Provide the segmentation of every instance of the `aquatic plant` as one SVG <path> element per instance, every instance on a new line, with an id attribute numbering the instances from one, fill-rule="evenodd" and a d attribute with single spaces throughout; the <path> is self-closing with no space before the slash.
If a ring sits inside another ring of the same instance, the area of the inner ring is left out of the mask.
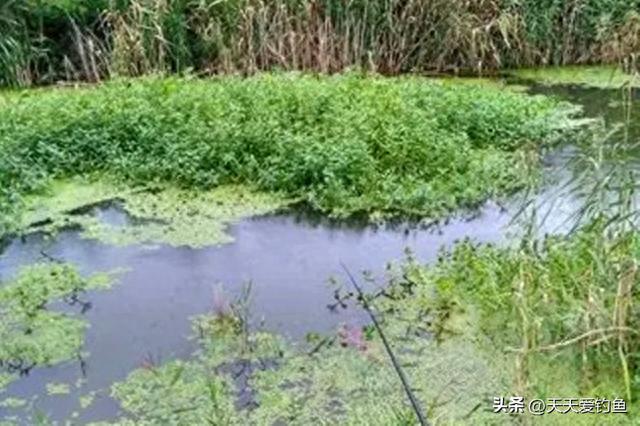
<path id="1" fill-rule="evenodd" d="M 413 414 L 377 335 L 373 333 L 365 351 L 329 344 L 310 354 L 303 348 L 292 346 L 276 336 L 262 332 L 245 334 L 240 329 L 222 326 L 215 316 L 202 316 L 194 319 L 194 327 L 202 348 L 191 361 L 171 361 L 152 370 L 142 368 L 132 373 L 124 382 L 114 385 L 113 393 L 125 410 L 125 417 L 116 421 L 118 425 L 134 420 L 142 424 L 165 423 L 199 423 L 216 414 L 230 424 L 271 424 L 278 421 L 293 424 L 337 423 L 344 424 L 372 424 L 413 423 Z M 427 327 L 425 312 L 403 299 L 400 310 L 385 310 L 385 330 L 393 341 L 400 345 L 398 355 L 420 398 L 428 403 L 430 418 L 445 421 L 463 421 L 490 392 L 501 392 L 505 387 L 501 373 L 492 362 L 492 356 L 476 350 L 471 343 L 460 339 L 451 339 L 441 345 L 419 332 Z M 248 391 L 252 392 L 254 404 L 237 407 L 238 396 Z M 237 375 L 247 375 L 247 388 L 237 388 Z M 421 301 L 431 290 L 424 285 L 415 290 Z M 487 414 L 479 411 L 472 418 L 481 423 Z M 465 399 L 457 398 L 464 391 Z M 242 369 L 229 367 L 245 365 Z"/>
<path id="2" fill-rule="evenodd" d="M 565 66 L 561 67 L 551 67 L 528 69 L 521 69 L 510 72 L 511 74 L 519 78 L 530 81 L 544 84 L 581 85 L 593 87 L 615 89 L 627 87 L 636 87 L 640 86 L 640 81 L 634 74 L 626 73 L 620 68 L 616 66 Z"/>
<path id="3" fill-rule="evenodd" d="M 46 386 L 46 390 L 48 395 L 66 395 L 70 393 L 70 385 L 66 383 L 47 383 Z"/>
<path id="4" fill-rule="evenodd" d="M 227 243 L 233 240 L 226 230 L 229 224 L 244 217 L 265 214 L 287 205 L 290 201 L 276 195 L 264 194 L 239 185 L 227 185 L 206 191 L 180 189 L 172 185 L 162 185 L 131 187 L 111 183 L 105 180 L 55 180 L 42 191 L 26 197 L 20 228 L 25 233 L 42 232 L 50 236 L 64 229 L 80 227 L 81 236 L 116 245 L 142 244 L 146 243 L 196 247 Z M 127 214 L 126 223 L 113 223 L 103 220 L 96 214 L 100 209 L 109 207 Z"/>
<path id="5" fill-rule="evenodd" d="M 198 364 L 173 361 L 151 371 L 142 369 L 130 375 L 126 382 L 114 386 L 113 394 L 120 402 L 123 408 L 137 419 L 135 424 L 241 424 L 240 417 L 234 407 L 229 384 L 222 378 L 212 374 L 204 367 Z"/>
<path id="6" fill-rule="evenodd" d="M 208 189 L 227 184 L 240 184 L 292 200 L 301 200 L 322 211 L 339 217 L 358 213 L 404 216 L 441 216 L 457 208 L 473 206 L 492 196 L 501 196 L 520 187 L 531 178 L 539 148 L 569 134 L 569 118 L 576 110 L 551 99 L 500 90 L 486 85 L 454 85 L 417 78 L 387 79 L 357 75 L 323 77 L 286 75 L 261 75 L 249 79 L 225 78 L 206 81 L 159 79 L 115 82 L 88 89 L 62 89 L 9 94 L 0 105 L 0 144 L 4 153 L 0 160 L 0 235 L 16 228 L 17 216 L 24 209 L 21 198 L 46 184 L 52 178 L 97 176 L 104 180 L 149 187 L 169 184 L 182 189 Z M 139 213 L 161 221 L 194 213 L 183 202 L 191 193 L 170 189 L 163 192 L 125 193 L 125 206 L 134 216 Z M 206 198 L 195 198 L 198 213 L 185 229 L 200 233 L 205 229 L 196 220 L 216 209 L 202 207 Z M 243 205 L 241 192 L 229 188 L 232 210 Z M 265 206 L 277 205 L 265 196 Z"/>
<path id="7" fill-rule="evenodd" d="M 98 274 L 88 278 L 81 276 L 70 264 L 46 263 L 33 265 L 22 268 L 17 276 L 0 287 L 0 368 L 3 372 L 24 374 L 37 365 L 53 365 L 77 356 L 81 350 L 86 322 L 74 315 L 51 310 L 47 307 L 51 302 L 67 300 L 73 304 L 80 294 L 92 289 L 107 288 L 113 280 L 109 275 Z M 12 377 L 3 375 L 3 386 Z"/>
<path id="8" fill-rule="evenodd" d="M 228 297 L 225 293 L 221 283 L 214 287 L 213 292 L 213 305 L 212 307 L 214 316 L 219 319 L 222 319 L 232 317 L 234 313 L 231 303 Z"/>

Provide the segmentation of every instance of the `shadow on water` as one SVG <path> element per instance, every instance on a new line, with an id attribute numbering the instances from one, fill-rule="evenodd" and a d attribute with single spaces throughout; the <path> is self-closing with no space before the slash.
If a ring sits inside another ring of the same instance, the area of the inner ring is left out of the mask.
<path id="1" fill-rule="evenodd" d="M 89 309 L 61 304 L 58 308 L 78 310 L 89 323 L 84 348 L 88 355 L 82 359 L 47 368 L 35 368 L 26 376 L 11 384 L 4 395 L 29 400 L 36 396 L 34 407 L 56 420 L 64 420 L 80 409 L 78 397 L 99 390 L 94 403 L 76 419 L 81 423 L 112 418 L 118 414 L 118 406 L 108 395 L 108 387 L 151 358 L 158 363 L 177 358 L 188 358 L 197 347 L 190 338 L 192 316 L 212 311 L 214 285 L 224 282 L 226 291 L 239 298 L 244 282 L 252 281 L 250 327 L 279 333 L 293 340 L 301 340 L 309 332 L 334 333 L 340 324 L 366 324 L 366 313 L 354 308 L 330 310 L 327 306 L 333 302 L 333 292 L 328 283 L 329 277 L 342 277 L 341 261 L 354 272 L 370 271 L 381 280 L 387 262 L 403 259 L 408 248 L 422 262 L 434 261 L 442 247 L 450 247 L 457 241 L 468 238 L 481 242 L 508 243 L 507 227 L 517 206 L 515 201 L 504 206 L 488 203 L 471 215 L 462 215 L 428 227 L 402 222 L 371 226 L 359 220 L 346 222 L 331 220 L 304 209 L 241 221 L 232 227 L 233 244 L 197 249 L 162 246 L 138 246 L 118 247 L 80 238 L 76 230 L 65 231 L 52 241 L 36 234 L 9 242 L 0 255 L 0 279 L 8 279 L 22 265 L 55 259 L 73 263 L 84 273 L 122 268 L 128 269 L 114 289 L 82 295 Z M 617 110 L 613 102 L 619 94 L 595 89 L 537 88 L 533 92 L 557 95 L 584 105 L 589 116 L 603 114 L 613 120 Z M 556 187 L 551 186 L 539 196 L 554 201 L 554 214 L 548 217 L 544 232 L 558 232 L 576 207 L 576 200 L 559 194 Z M 565 164 L 576 154 L 576 147 L 562 147 L 545 160 L 546 171 L 562 180 L 571 175 Z M 116 206 L 94 210 L 100 219 L 119 226 L 126 226 L 130 219 Z M 51 382 L 72 384 L 69 395 L 47 395 L 46 384 Z M 0 419 L 17 411 L 0 408 Z M 249 367 L 229 365 L 228 370 Z"/>

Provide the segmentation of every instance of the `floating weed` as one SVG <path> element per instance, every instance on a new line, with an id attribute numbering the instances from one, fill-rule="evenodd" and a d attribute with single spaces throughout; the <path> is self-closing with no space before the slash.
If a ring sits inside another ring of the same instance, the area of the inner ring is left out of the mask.
<path id="1" fill-rule="evenodd" d="M 46 386 L 46 390 L 48 395 L 52 396 L 53 395 L 66 395 L 70 393 L 71 388 L 69 384 L 65 383 L 47 383 Z"/>
<path id="2" fill-rule="evenodd" d="M 47 263 L 23 267 L 15 278 L 0 287 L 0 367 L 10 373 L 14 372 L 25 374 L 33 367 L 39 365 L 52 365 L 72 358 L 80 352 L 83 342 L 84 331 L 87 326 L 85 321 L 70 314 L 48 310 L 48 305 L 55 301 L 65 301 L 73 306 L 79 299 L 80 295 L 89 290 L 107 288 L 114 279 L 112 275 L 100 274 L 87 278 L 82 277 L 75 268 L 67 264 Z"/>
<path id="3" fill-rule="evenodd" d="M 619 88 L 628 86 L 635 87 L 640 87 L 640 79 L 635 75 L 626 73 L 616 66 L 564 66 L 560 67 L 553 67 L 529 69 L 521 69 L 510 72 L 511 74 L 521 79 L 551 85 L 555 84 L 574 85 L 581 85 L 601 88 L 605 89 L 610 88 Z"/>
<path id="4" fill-rule="evenodd" d="M 79 398 L 79 402 L 80 406 L 83 410 L 85 410 L 91 406 L 94 402 L 96 397 L 96 393 L 97 392 L 93 391 L 85 395 L 84 395 Z"/>
<path id="5" fill-rule="evenodd" d="M 57 180 L 25 198 L 25 206 L 22 221 L 22 229 L 54 223 L 60 224 L 67 215 L 77 214 L 84 209 L 85 211 L 93 206 L 116 199 L 121 194 L 126 194 L 126 189 L 112 184 L 108 184 L 103 181 L 85 178 L 81 179 Z"/>
<path id="6" fill-rule="evenodd" d="M 148 243 L 198 247 L 231 242 L 232 238 L 227 232 L 228 225 L 242 218 L 272 212 L 288 204 L 287 200 L 277 196 L 256 192 L 240 186 L 226 186 L 207 191 L 183 190 L 173 187 L 149 190 L 110 186 L 104 182 L 91 184 L 86 188 L 81 182 L 65 182 L 54 185 L 53 190 L 45 192 L 46 196 L 30 197 L 29 202 L 40 219 L 34 222 L 34 214 L 28 214 L 25 222 L 34 225 L 24 231 L 42 231 L 51 234 L 68 227 L 81 227 L 83 237 L 96 239 L 109 244 L 124 245 Z M 115 225 L 101 220 L 95 214 L 95 206 L 113 205 L 123 210 L 130 217 L 126 225 Z M 46 206 L 57 206 L 53 210 Z"/>
<path id="7" fill-rule="evenodd" d="M 5 408 L 11 409 L 15 409 L 23 407 L 27 404 L 27 401 L 23 399 L 19 398 L 7 398 L 1 401 L 0 402 L 0 407 Z"/>
<path id="8" fill-rule="evenodd" d="M 172 361 L 152 371 L 141 369 L 131 374 L 126 381 L 113 387 L 113 395 L 121 403 L 121 407 L 143 424 L 201 424 L 209 419 L 218 422 L 224 420 L 223 424 L 242 424 L 240 417 L 234 407 L 231 386 L 222 377 L 218 377 L 199 364 L 179 361 Z M 210 389 L 216 389 L 213 394 Z"/>

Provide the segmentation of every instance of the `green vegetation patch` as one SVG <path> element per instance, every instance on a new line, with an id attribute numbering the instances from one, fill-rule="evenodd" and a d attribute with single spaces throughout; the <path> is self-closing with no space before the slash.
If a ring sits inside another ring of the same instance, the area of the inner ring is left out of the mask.
<path id="1" fill-rule="evenodd" d="M 551 67 L 514 70 L 511 74 L 522 79 L 550 85 L 558 84 L 571 85 L 581 85 L 601 88 L 605 89 L 614 88 L 619 88 L 627 86 L 636 87 L 640 87 L 640 80 L 637 75 L 627 74 L 618 67 L 612 66 L 563 66 L 561 67 Z"/>
<path id="2" fill-rule="evenodd" d="M 17 398 L 7 398 L 1 401 L 0 402 L 0 408 L 4 408 L 15 409 L 23 407 L 27 404 L 27 401 L 23 399 Z"/>
<path id="3" fill-rule="evenodd" d="M 70 393 L 71 389 L 69 384 L 65 383 L 48 383 L 47 382 L 46 387 L 47 394 L 51 396 L 56 395 L 66 395 Z"/>
<path id="4" fill-rule="evenodd" d="M 62 228 L 80 226 L 84 237 L 97 239 L 106 243 L 121 245 L 144 243 L 159 243 L 177 246 L 199 247 L 229 242 L 233 239 L 226 231 L 227 225 L 241 218 L 272 212 L 291 202 L 275 195 L 260 193 L 238 185 L 228 185 L 209 190 L 196 191 L 173 187 L 131 188 L 107 184 L 104 180 L 86 182 L 77 179 L 66 181 L 57 181 L 39 195 L 27 197 L 27 212 L 23 217 L 22 231 L 55 233 Z M 128 215 L 124 223 L 112 223 L 100 219 L 94 207 L 117 207 Z"/>
<path id="5" fill-rule="evenodd" d="M 22 268 L 16 278 L 0 287 L 0 366 L 9 371 L 27 370 L 37 365 L 52 365 L 70 359 L 79 354 L 83 343 L 84 332 L 87 325 L 85 321 L 70 314 L 48 310 L 48 304 L 57 301 L 65 301 L 71 304 L 80 303 L 82 295 L 86 290 L 107 288 L 113 279 L 105 274 L 98 274 L 85 279 L 72 266 L 65 264 L 50 263 L 34 265 Z M 3 385 L 12 377 L 3 374 Z"/>
<path id="6" fill-rule="evenodd" d="M 527 244 L 515 249 L 481 246 L 466 242 L 445 255 L 436 267 L 428 270 L 429 281 L 436 288 L 434 305 L 444 312 L 463 312 L 474 316 L 473 333 L 481 339 L 488 339 L 491 345 L 505 351 L 512 376 L 511 392 L 538 398 L 550 398 L 556 395 L 584 395 L 626 399 L 632 413 L 637 416 L 635 397 L 640 388 L 637 353 L 640 346 L 637 323 L 637 292 L 630 290 L 640 284 L 637 261 L 640 257 L 640 241 L 637 232 L 615 232 L 597 223 L 571 237 L 548 237 L 543 242 Z M 612 422 L 623 425 L 628 419 L 620 415 Z M 580 418 L 586 424 L 592 424 L 593 419 Z M 558 418 L 550 424 L 564 424 Z"/>
<path id="7" fill-rule="evenodd" d="M 147 363 L 130 375 L 126 381 L 114 385 L 112 394 L 122 405 L 127 416 L 114 424 L 122 424 L 135 420 L 136 424 L 199 424 L 213 418 L 224 419 L 225 424 L 285 424 L 299 425 L 323 423 L 340 424 L 413 424 L 413 416 L 398 378 L 391 365 L 377 334 L 372 330 L 346 326 L 340 333 L 308 348 L 293 347 L 273 335 L 265 333 L 246 333 L 242 322 L 227 312 L 222 315 L 205 315 L 194 319 L 194 327 L 202 348 L 192 362 L 174 361 L 161 365 Z M 387 333 L 414 388 L 431 417 L 453 422 L 474 414 L 473 419 L 481 421 L 492 415 L 473 407 L 484 402 L 487 394 L 502 394 L 506 388 L 504 374 L 495 361 L 502 356 L 498 353 L 481 353 L 467 336 L 440 342 L 429 337 L 429 320 L 424 310 L 429 287 L 415 287 L 411 300 L 407 297 L 394 307 L 381 304 Z M 393 290 L 399 298 L 402 292 L 399 286 Z M 246 405 L 234 406 L 242 399 Z M 466 335 L 464 324 L 459 333 Z M 345 335 L 347 328 L 352 335 Z"/>
<path id="8" fill-rule="evenodd" d="M 139 370 L 130 375 L 126 382 L 114 386 L 114 396 L 118 398 L 123 407 L 137 419 L 135 424 L 200 424 L 209 422 L 211 424 L 241 424 L 240 419 L 234 408 L 231 387 L 224 379 L 204 369 L 199 364 L 174 361 L 157 368 Z"/>
<path id="9" fill-rule="evenodd" d="M 0 393 L 2 393 L 8 385 L 16 379 L 16 375 L 3 372 L 0 371 Z"/>
<path id="10" fill-rule="evenodd" d="M 51 229 L 64 225 L 65 220 L 70 214 L 86 212 L 87 206 L 92 206 L 111 201 L 119 197 L 125 196 L 131 190 L 99 180 L 91 179 L 56 180 L 32 195 L 24 198 L 24 208 L 21 228 L 32 226 L 52 225 Z"/>
<path id="11" fill-rule="evenodd" d="M 205 80 L 167 79 L 123 80 L 89 88 L 20 92 L 6 98 L 0 107 L 0 208 L 2 220 L 0 234 L 16 228 L 18 214 L 24 210 L 24 197 L 44 187 L 52 179 L 99 174 L 130 186 L 168 184 L 182 189 L 207 190 L 224 185 L 241 185 L 303 201 L 321 211 L 338 216 L 362 213 L 390 216 L 442 216 L 459 207 L 473 206 L 492 196 L 501 196 L 522 186 L 531 177 L 539 148 L 568 132 L 566 125 L 575 109 L 551 99 L 507 91 L 485 84 L 451 84 L 415 77 L 397 78 L 365 77 L 360 75 L 318 76 L 279 74 L 244 78 L 228 77 Z"/>
<path id="12" fill-rule="evenodd" d="M 209 422 L 213 424 L 246 424 L 246 416 L 235 409 L 235 397 L 238 391 L 235 387 L 230 375 L 223 375 L 219 369 L 226 363 L 242 362 L 247 363 L 255 363 L 262 359 L 277 359 L 285 349 L 281 340 L 274 336 L 264 333 L 257 333 L 250 336 L 242 335 L 239 327 L 240 323 L 229 317 L 215 318 L 211 316 L 200 316 L 194 320 L 194 327 L 202 343 L 202 349 L 193 362 L 173 361 L 163 365 L 155 365 L 149 362 L 144 363 L 143 367 L 135 371 L 123 382 L 113 386 L 112 393 L 128 414 L 135 418 L 136 424 L 199 424 Z M 115 424 L 126 424 L 126 419 L 122 419 Z"/>

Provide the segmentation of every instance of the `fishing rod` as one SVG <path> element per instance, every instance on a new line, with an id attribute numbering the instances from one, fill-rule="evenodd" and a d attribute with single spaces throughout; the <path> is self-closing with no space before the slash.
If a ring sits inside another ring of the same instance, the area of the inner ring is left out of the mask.
<path id="1" fill-rule="evenodd" d="M 358 294 L 364 308 L 367 312 L 380 336 L 386 351 L 391 360 L 393 366 L 401 381 L 404 389 L 421 426 L 428 426 L 430 425 L 423 412 L 419 402 L 412 391 L 407 378 L 392 350 L 388 341 L 374 313 L 368 303 L 362 290 L 349 270 L 344 263 L 340 262 L 341 265 Z"/>

